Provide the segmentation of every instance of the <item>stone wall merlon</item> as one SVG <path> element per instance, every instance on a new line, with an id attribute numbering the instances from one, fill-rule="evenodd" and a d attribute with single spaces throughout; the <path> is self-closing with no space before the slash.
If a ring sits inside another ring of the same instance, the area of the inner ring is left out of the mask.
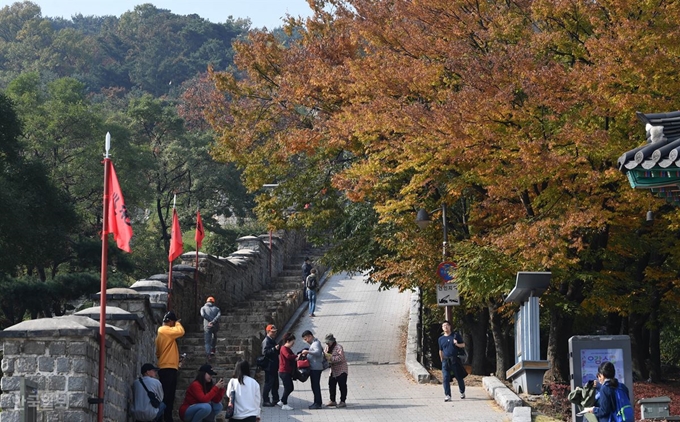
<path id="1" fill-rule="evenodd" d="M 166 285 L 168 276 L 165 274 L 166 283 L 161 282 L 163 281 L 146 279 L 136 281 L 130 288 L 136 291 L 151 291 L 168 292 L 167 283 Z"/>
<path id="2" fill-rule="evenodd" d="M 0 332 L 0 338 L 9 339 L 17 338 L 60 337 L 80 336 L 85 337 L 97 337 L 99 330 L 99 322 L 87 317 L 81 316 L 70 315 L 64 316 L 23 321 Z M 111 334 L 116 340 L 125 346 L 130 344 L 124 337 L 129 336 L 126 331 L 114 326 L 106 324 L 106 330 L 107 334 Z"/>
<path id="3" fill-rule="evenodd" d="M 106 320 L 114 320 L 119 321 L 123 320 L 134 321 L 140 329 L 144 330 L 144 323 L 142 318 L 136 314 L 131 313 L 119 307 L 107 305 L 106 308 Z M 88 317 L 99 322 L 100 318 L 101 306 L 92 306 L 94 307 L 87 308 L 77 312 L 73 315 L 75 315 Z M 107 293 L 107 300 L 109 299 L 109 295 Z"/>

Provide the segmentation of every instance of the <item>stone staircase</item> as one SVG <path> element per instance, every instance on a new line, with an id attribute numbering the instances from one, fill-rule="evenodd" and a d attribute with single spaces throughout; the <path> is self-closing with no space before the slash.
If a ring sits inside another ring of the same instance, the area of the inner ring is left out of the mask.
<path id="1" fill-rule="evenodd" d="M 305 255 L 314 258 L 321 255 L 321 251 L 309 250 L 294 258 L 278 275 L 267 288 L 256 292 L 230 309 L 226 309 L 219 304 L 222 313 L 215 356 L 210 359 L 210 363 L 218 374 L 215 378 L 228 380 L 232 376 L 235 364 L 242 359 L 249 361 L 252 371 L 256 369 L 255 360 L 260 354 L 262 341 L 265 335 L 265 327 L 269 324 L 274 324 L 281 330 L 288 323 L 303 300 L 303 292 L 301 284 L 301 268 Z M 188 331 L 179 342 L 180 352 L 188 354 L 179 373 L 175 402 L 175 413 L 179 408 L 189 385 L 195 378 L 199 367 L 208 362 L 205 354 L 203 329 L 202 325 L 195 324 L 184 328 Z"/>

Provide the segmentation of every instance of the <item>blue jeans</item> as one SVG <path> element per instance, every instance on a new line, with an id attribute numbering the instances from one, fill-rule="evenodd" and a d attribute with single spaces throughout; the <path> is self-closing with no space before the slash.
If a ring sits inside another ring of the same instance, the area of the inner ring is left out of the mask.
<path id="1" fill-rule="evenodd" d="M 309 302 L 309 312 L 310 314 L 314 314 L 316 305 L 316 291 L 309 289 L 307 289 L 307 295 Z"/>
<path id="2" fill-rule="evenodd" d="M 189 406 L 185 413 L 184 420 L 186 422 L 200 422 L 207 421 L 211 422 L 214 421 L 216 416 L 223 408 L 222 403 L 217 403 L 212 402 L 208 403 L 199 403 Z"/>
<path id="3" fill-rule="evenodd" d="M 213 328 L 204 328 L 204 336 L 206 355 L 208 355 L 216 348 L 217 338 L 217 329 Z"/>
<path id="4" fill-rule="evenodd" d="M 157 413 L 152 422 L 159 422 L 163 421 L 164 413 L 166 408 L 166 404 L 163 402 L 161 402 Z"/>
<path id="5" fill-rule="evenodd" d="M 448 358 L 444 357 L 442 364 L 442 375 L 443 379 L 444 391 L 446 396 L 451 396 L 451 390 L 450 383 L 452 379 L 452 376 L 456 378 L 460 394 L 464 394 L 465 390 L 465 386 L 462 371 L 464 369 L 462 365 L 457 357 L 453 358 Z"/>

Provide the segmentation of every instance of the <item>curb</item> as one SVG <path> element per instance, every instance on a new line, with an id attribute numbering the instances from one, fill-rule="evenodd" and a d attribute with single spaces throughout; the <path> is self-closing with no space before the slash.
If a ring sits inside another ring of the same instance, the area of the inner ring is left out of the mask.
<path id="1" fill-rule="evenodd" d="M 409 312 L 405 365 L 407 370 L 416 381 L 421 384 L 430 382 L 431 378 L 429 373 L 418 360 L 418 327 L 420 324 L 420 291 L 418 288 L 411 294 L 411 302 Z"/>
<path id="2" fill-rule="evenodd" d="M 497 403 L 497 404 L 507 412 L 513 412 L 513 422 L 520 422 L 519 420 L 515 421 L 514 417 L 516 408 L 522 408 L 524 404 L 518 395 L 513 392 L 503 383 L 496 377 L 491 376 L 489 377 L 483 377 L 482 382 L 483 386 L 489 394 Z M 531 409 L 529 406 L 529 421 L 531 421 Z M 519 411 L 519 413 L 524 413 L 524 411 Z"/>

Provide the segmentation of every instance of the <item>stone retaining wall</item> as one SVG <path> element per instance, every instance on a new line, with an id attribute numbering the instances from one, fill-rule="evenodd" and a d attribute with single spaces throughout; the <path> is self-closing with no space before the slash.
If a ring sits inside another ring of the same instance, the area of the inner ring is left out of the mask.
<path id="1" fill-rule="evenodd" d="M 3 350 L 0 404 L 0 422 L 13 422 L 22 420 L 22 409 L 26 406 L 38 408 L 38 421 L 61 422 L 89 422 L 97 420 L 97 405 L 87 401 L 98 396 L 99 346 L 99 307 L 95 306 L 81 311 L 74 315 L 25 321 L 8 328 L 0 333 Z M 269 246 L 269 235 L 249 236 L 237 240 L 239 249 L 228 257 L 220 258 L 199 253 L 198 279 L 194 280 L 195 251 L 183 254 L 180 265 L 173 266 L 173 290 L 171 296 L 171 307 L 185 324 L 198 323 L 197 306 L 201 307 L 207 296 L 214 296 L 223 310 L 268 285 L 288 261 L 306 246 L 305 238 L 296 232 L 277 233 Z M 104 420 L 112 422 L 131 421 L 130 409 L 130 386 L 139 373 L 142 363 L 155 362 L 155 333 L 168 304 L 167 274 L 159 274 L 138 281 L 128 289 L 107 289 L 106 367 L 105 371 Z M 27 394 L 27 401 L 20 397 L 20 388 L 23 378 L 37 384 L 37 393 Z M 93 299 L 99 300 L 99 293 Z"/>

